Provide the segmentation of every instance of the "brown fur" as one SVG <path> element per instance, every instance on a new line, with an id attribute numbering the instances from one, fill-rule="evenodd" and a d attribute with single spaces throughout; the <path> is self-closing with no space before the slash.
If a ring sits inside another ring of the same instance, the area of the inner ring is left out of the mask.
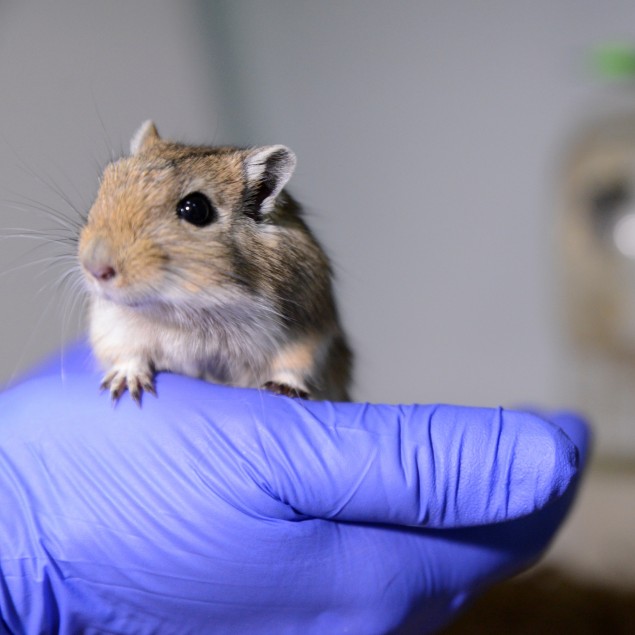
<path id="1" fill-rule="evenodd" d="M 184 145 L 161 140 L 152 123 L 147 122 L 132 140 L 132 154 L 109 165 L 104 172 L 99 192 L 80 237 L 79 256 L 91 294 L 90 331 L 94 351 L 108 373 L 103 383 L 117 399 L 126 387 L 137 401 L 143 389 L 152 390 L 155 370 L 169 370 L 234 385 L 256 387 L 272 382 L 318 398 L 347 400 L 351 357 L 336 313 L 329 261 L 301 217 L 299 206 L 281 190 L 295 167 L 295 156 L 283 146 L 254 149 Z M 178 202 L 191 192 L 203 192 L 213 204 L 218 219 L 200 228 L 178 217 L 176 210 Z M 113 275 L 101 275 L 105 268 Z"/>

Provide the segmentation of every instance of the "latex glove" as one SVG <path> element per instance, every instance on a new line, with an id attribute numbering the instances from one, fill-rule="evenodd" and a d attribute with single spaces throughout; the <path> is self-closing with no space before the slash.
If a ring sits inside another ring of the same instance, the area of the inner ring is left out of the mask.
<path id="1" fill-rule="evenodd" d="M 554 417 L 555 425 L 537 416 L 511 411 L 442 406 L 378 406 L 300 401 L 253 390 L 219 387 L 181 376 L 160 374 L 157 381 L 158 399 L 147 395 L 140 410 L 126 394 L 114 409 L 107 394 L 98 394 L 99 375 L 85 368 L 86 350 L 80 347 L 66 358 L 63 378 L 56 364 L 0 395 L 0 628 L 12 633 L 121 633 L 352 634 L 432 631 L 451 618 L 475 591 L 534 562 L 549 541 L 568 509 L 587 440 L 585 426 L 573 416 Z"/>

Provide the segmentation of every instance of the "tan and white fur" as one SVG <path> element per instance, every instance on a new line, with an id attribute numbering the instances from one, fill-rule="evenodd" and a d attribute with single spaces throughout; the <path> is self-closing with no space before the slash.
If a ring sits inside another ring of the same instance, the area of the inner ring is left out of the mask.
<path id="1" fill-rule="evenodd" d="M 263 387 L 282 394 L 320 399 L 347 400 L 350 374 L 351 355 L 339 323 L 333 296 L 330 263 L 301 217 L 299 205 L 282 190 L 295 169 L 295 154 L 282 145 L 251 149 L 185 145 L 161 139 L 152 121 L 145 122 L 132 139 L 130 154 L 106 166 L 99 191 L 80 236 L 78 253 L 90 296 L 89 331 L 94 353 L 106 371 L 102 386 L 117 400 L 126 388 L 138 403 L 144 390 L 154 393 L 154 373 L 165 370 L 236 386 Z M 192 205 L 210 212 L 196 225 L 189 221 Z"/>

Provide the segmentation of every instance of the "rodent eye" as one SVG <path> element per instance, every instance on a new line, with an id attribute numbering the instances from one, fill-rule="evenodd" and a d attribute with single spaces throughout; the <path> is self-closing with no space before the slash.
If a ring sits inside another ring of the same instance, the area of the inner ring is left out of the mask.
<path id="1" fill-rule="evenodd" d="M 188 194 L 179 201 L 176 208 L 178 217 L 187 222 L 199 227 L 207 226 L 217 219 L 217 213 L 209 198 L 200 192 L 193 192 Z"/>

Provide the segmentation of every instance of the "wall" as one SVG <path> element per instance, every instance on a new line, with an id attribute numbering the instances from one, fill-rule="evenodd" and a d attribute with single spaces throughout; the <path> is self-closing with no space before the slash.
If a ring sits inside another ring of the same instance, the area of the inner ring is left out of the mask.
<path id="1" fill-rule="evenodd" d="M 563 148 L 572 130 L 613 91 L 588 73 L 588 51 L 598 43 L 634 34 L 635 10 L 629 2 L 490 3 L 350 0 L 343 3 L 299 3 L 287 0 L 203 4 L 212 37 L 207 38 L 211 59 L 222 60 L 223 118 L 232 139 L 245 143 L 285 142 L 297 151 L 300 165 L 291 185 L 308 207 L 310 220 L 334 256 L 345 319 L 358 353 L 358 398 L 395 401 L 449 401 L 491 405 L 535 402 L 557 406 L 570 400 L 555 230 L 557 177 Z"/>

